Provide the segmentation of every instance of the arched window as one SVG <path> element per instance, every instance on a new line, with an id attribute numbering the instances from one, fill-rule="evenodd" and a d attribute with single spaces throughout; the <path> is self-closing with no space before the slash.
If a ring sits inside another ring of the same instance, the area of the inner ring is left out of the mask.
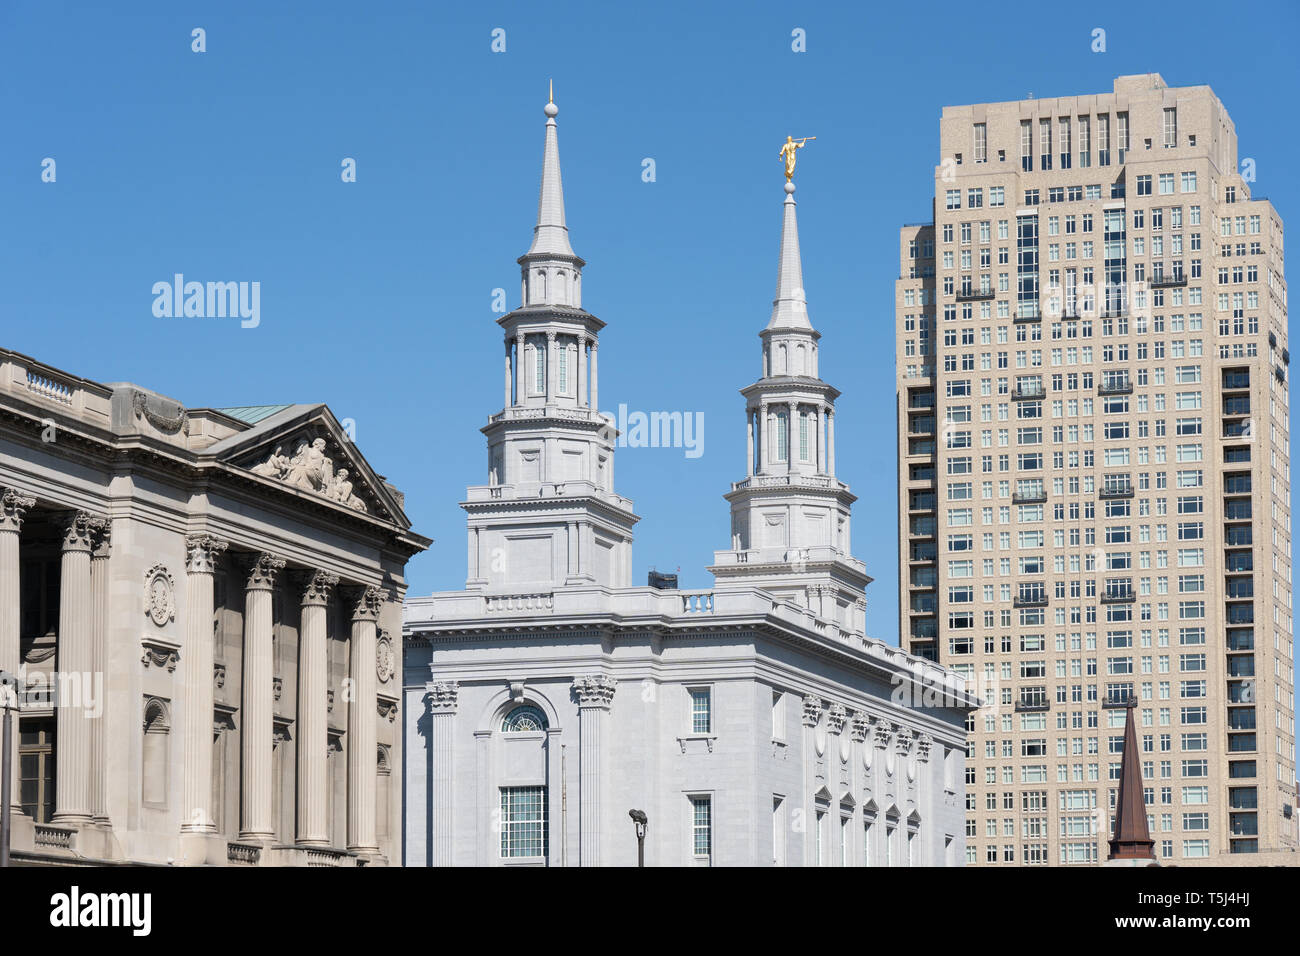
<path id="1" fill-rule="evenodd" d="M 534 732 L 545 731 L 548 726 L 547 718 L 541 709 L 531 704 L 522 704 L 511 710 L 503 719 L 501 730 L 506 733 L 517 732 Z"/>

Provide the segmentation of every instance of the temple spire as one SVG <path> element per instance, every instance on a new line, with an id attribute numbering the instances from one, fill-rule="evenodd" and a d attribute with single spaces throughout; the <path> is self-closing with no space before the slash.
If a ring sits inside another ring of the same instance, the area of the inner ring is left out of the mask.
<path id="1" fill-rule="evenodd" d="M 785 185 L 786 196 L 783 206 L 782 232 L 779 259 L 777 288 L 768 329 L 813 329 L 808 317 L 803 282 L 795 202 L 793 195 L 796 186 L 788 181 Z"/>
<path id="2" fill-rule="evenodd" d="M 537 222 L 532 243 L 527 255 L 531 257 L 542 256 L 574 256 L 567 233 L 559 157 L 556 117 L 558 109 L 553 100 L 553 86 L 550 99 L 543 110 L 547 118 L 542 175 L 539 199 Z"/>
<path id="3" fill-rule="evenodd" d="M 1119 788 L 1117 797 L 1114 834 L 1110 842 L 1109 860 L 1154 860 L 1154 842 L 1150 836 L 1144 796 L 1140 759 L 1134 720 L 1135 701 L 1130 700 L 1128 704 Z"/>

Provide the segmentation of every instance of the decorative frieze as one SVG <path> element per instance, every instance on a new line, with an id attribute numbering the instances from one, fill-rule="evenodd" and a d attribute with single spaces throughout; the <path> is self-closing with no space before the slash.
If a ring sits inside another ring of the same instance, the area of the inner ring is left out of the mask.
<path id="1" fill-rule="evenodd" d="M 249 469 L 255 474 L 276 479 L 297 488 L 320 495 L 363 514 L 369 510 L 364 501 L 353 492 L 354 484 L 346 467 L 336 469 L 334 459 L 325 454 L 326 440 L 318 437 L 311 441 L 300 440 L 292 457 L 284 454 L 282 445 L 277 446 L 269 458 Z"/>

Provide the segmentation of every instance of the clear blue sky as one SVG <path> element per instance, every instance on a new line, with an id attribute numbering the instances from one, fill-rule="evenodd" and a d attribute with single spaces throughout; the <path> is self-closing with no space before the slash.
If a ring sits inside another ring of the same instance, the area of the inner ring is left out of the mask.
<path id="1" fill-rule="evenodd" d="M 1211 84 L 1234 118 L 1243 155 L 1257 159 L 1257 187 L 1296 228 L 1299 133 L 1287 109 L 1298 88 L 1293 42 L 1300 26 L 1295 3 L 1001 4 L 947 9 L 944 4 L 638 3 L 69 3 L 5 0 L 0 18 L 0 344 L 93 380 L 138 382 L 193 406 L 322 401 L 357 424 L 357 443 L 374 467 L 404 490 L 415 528 L 437 542 L 409 567 L 413 594 L 464 586 L 464 487 L 486 482 L 485 418 L 502 406 L 501 340 L 489 298 L 501 286 L 518 305 L 518 266 L 535 218 L 547 78 L 555 79 L 568 218 L 574 249 L 586 259 L 584 306 L 609 323 L 600 348 L 601 407 L 704 412 L 705 454 L 689 461 L 679 449 L 623 449 L 617 453 L 617 489 L 636 500 L 635 578 L 681 566 L 683 586 L 706 586 L 712 550 L 729 546 L 728 508 L 721 495 L 744 470 L 743 387 L 759 375 L 758 333 L 767 320 L 775 281 L 782 178 L 776 152 L 786 133 L 819 137 L 800 157 L 800 226 L 811 319 L 824 336 L 821 375 L 839 389 L 837 470 L 856 492 L 854 550 L 877 580 L 869 590 L 868 631 L 897 641 L 893 287 L 899 224 L 929 219 L 939 111 L 947 104 L 1109 91 L 1115 75 L 1159 71 L 1171 85 Z M 261 282 L 261 326 L 243 330 L 235 320 L 154 318 L 150 286 L 178 271 L 193 279 Z M 358 183 L 340 182 L 341 158 L 357 159 Z M 207 53 L 190 52 L 192 28 L 206 29 Z M 1093 28 L 1107 30 L 1107 52 L 1090 52 Z M 40 182 L 43 158 L 57 160 L 57 182 Z M 807 53 L 791 52 L 793 28 L 807 30 Z M 492 29 L 506 29 L 506 53 L 490 52 Z M 644 157 L 656 159 L 657 182 L 641 182 Z"/>

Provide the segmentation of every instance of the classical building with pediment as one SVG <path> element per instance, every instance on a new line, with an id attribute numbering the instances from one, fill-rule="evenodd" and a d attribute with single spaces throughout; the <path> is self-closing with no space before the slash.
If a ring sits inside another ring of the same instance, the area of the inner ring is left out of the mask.
<path id="1" fill-rule="evenodd" d="M 835 474 L 833 413 L 838 392 L 818 377 L 819 334 L 808 321 L 791 184 L 786 184 L 777 295 L 763 341 L 762 376 L 745 390 L 748 466 L 730 490 L 731 548 L 714 554 L 714 588 L 683 591 L 662 577 L 634 587 L 631 570 L 633 504 L 614 490 L 614 425 L 598 411 L 597 339 L 605 324 L 582 307 L 584 261 L 573 252 L 565 220 L 554 103 L 548 103 L 540 200 L 532 245 L 521 259 L 522 305 L 499 319 L 504 345 L 504 404 L 483 429 L 488 445 L 488 483 L 468 489 L 468 574 L 465 588 L 407 600 L 404 625 L 405 861 L 408 865 L 635 865 L 640 845 L 646 865 L 958 865 L 964 860 L 965 718 L 978 703 L 955 673 L 864 634 L 866 568 L 850 552 L 850 510 L 855 498 Z"/>
<path id="2" fill-rule="evenodd" d="M 320 403 L 195 409 L 134 384 L 90 382 L 16 353 L 0 349 L 0 669 L 12 678 L 2 692 L 20 704 L 14 729 L 13 856 L 16 862 L 354 866 L 397 863 L 401 852 L 400 619 L 407 561 L 431 543 L 411 530 L 401 493 L 372 469 L 330 410 Z"/>

